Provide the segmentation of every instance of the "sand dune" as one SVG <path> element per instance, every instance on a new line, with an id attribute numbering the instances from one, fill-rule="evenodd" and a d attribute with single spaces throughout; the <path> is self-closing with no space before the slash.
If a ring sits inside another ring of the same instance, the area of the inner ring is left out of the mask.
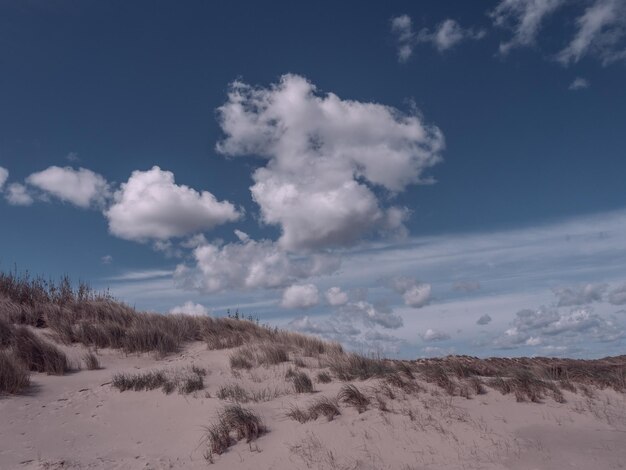
<path id="1" fill-rule="evenodd" d="M 0 469 L 33 468 L 181 469 L 210 468 L 221 469 L 601 469 L 624 468 L 626 460 L 626 401 L 623 393 L 591 386 L 576 392 L 563 391 L 563 404 L 546 395 L 537 403 L 516 401 L 515 397 L 486 386 L 484 394 L 474 394 L 469 398 L 449 395 L 443 388 L 416 377 L 413 389 L 391 386 L 384 378 L 350 381 L 370 400 L 363 413 L 346 403 L 338 403 L 340 414 L 329 421 L 323 416 L 301 423 L 287 416 L 296 406 L 306 411 L 308 404 L 324 396 L 333 399 L 347 382 L 333 378 L 329 384 L 317 381 L 320 359 L 291 355 L 289 362 L 232 370 L 229 358 L 235 349 L 208 350 L 205 342 L 192 342 L 176 353 L 159 360 L 151 354 L 129 355 L 114 349 L 100 349 L 97 354 L 102 369 L 74 371 L 61 377 L 36 373 L 31 376 L 31 386 L 25 394 L 0 398 Z M 209 455 L 206 431 L 229 400 L 218 398 L 221 387 L 238 385 L 249 395 L 238 399 L 261 418 L 268 431 L 247 444 L 243 438 L 220 455 Z M 205 369 L 204 388 L 188 394 L 158 390 L 120 392 L 111 381 L 117 373 L 133 374 L 163 369 L 173 376 L 193 366 Z M 284 378 L 289 369 L 305 371 L 314 381 L 314 393 L 296 393 L 290 380 Z M 62 346 L 72 363 L 78 363 L 87 349 L 83 345 Z"/>

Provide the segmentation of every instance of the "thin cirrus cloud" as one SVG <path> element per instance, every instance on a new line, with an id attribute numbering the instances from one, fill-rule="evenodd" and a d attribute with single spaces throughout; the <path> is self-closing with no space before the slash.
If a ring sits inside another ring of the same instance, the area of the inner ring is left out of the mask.
<path id="1" fill-rule="evenodd" d="M 99 207 L 103 206 L 110 192 L 108 183 L 104 177 L 90 170 L 83 168 L 76 170 L 70 167 L 64 167 L 52 166 L 44 170 L 31 174 L 25 180 L 27 184 L 40 190 L 45 194 L 66 202 L 70 203 L 80 208 Z"/>
<path id="2" fill-rule="evenodd" d="M 216 147 L 221 154 L 232 156 L 257 155 L 265 157 L 269 163 L 253 172 L 252 198 L 260 208 L 262 221 L 267 224 L 279 226 L 282 233 L 278 242 L 285 250 L 296 251 L 349 246 L 376 232 L 403 232 L 407 211 L 404 207 L 386 206 L 373 190 L 374 186 L 395 194 L 402 191 L 409 185 L 433 182 L 424 175 L 425 171 L 442 160 L 441 153 L 444 147 L 443 135 L 437 127 L 425 124 L 419 114 L 405 114 L 396 109 L 381 104 L 344 100 L 333 94 L 319 94 L 313 84 L 301 76 L 288 74 L 268 88 L 256 88 L 238 81 L 231 84 L 227 102 L 218 109 L 219 122 L 226 137 Z"/>
<path id="3" fill-rule="evenodd" d="M 574 91 L 589 88 L 590 84 L 590 83 L 587 79 L 579 77 L 576 77 L 569 86 L 568 89 Z"/>
<path id="4" fill-rule="evenodd" d="M 499 54 L 506 55 L 514 48 L 531 46 L 535 44 L 537 36 L 543 24 L 548 17 L 557 11 L 557 9 L 564 5 L 565 0 L 502 0 L 489 14 L 495 26 L 501 28 L 510 30 L 513 34 L 512 38 L 507 41 L 499 43 Z"/>
<path id="5" fill-rule="evenodd" d="M 429 43 L 440 52 L 444 52 L 467 40 L 478 40 L 486 37 L 486 31 L 482 29 L 476 30 L 472 28 L 463 28 L 459 23 L 452 19 L 446 19 L 436 26 L 432 31 L 427 28 L 423 28 L 418 32 L 414 32 L 411 18 L 406 14 L 392 18 L 391 23 L 391 31 L 395 35 L 397 43 L 397 53 L 399 62 L 406 62 L 412 55 L 415 48 L 420 44 Z"/>
<path id="6" fill-rule="evenodd" d="M 577 28 L 575 36 L 570 42 L 557 56 L 557 60 L 565 65 L 577 62 L 586 55 L 593 55 L 598 57 L 604 65 L 621 60 L 626 59 L 626 45 L 624 41 L 626 37 L 626 4 L 621 0 L 597 0 L 576 20 Z"/>
<path id="7" fill-rule="evenodd" d="M 229 201 L 218 201 L 214 195 L 207 191 L 199 192 L 185 185 L 176 185 L 173 172 L 161 170 L 157 165 L 151 169 L 146 171 L 134 171 L 129 178 L 113 195 L 113 203 L 103 212 L 109 223 L 109 229 L 112 234 L 120 238 L 137 241 L 156 240 L 166 240 L 212 229 L 218 225 L 238 220 L 242 215 Z"/>

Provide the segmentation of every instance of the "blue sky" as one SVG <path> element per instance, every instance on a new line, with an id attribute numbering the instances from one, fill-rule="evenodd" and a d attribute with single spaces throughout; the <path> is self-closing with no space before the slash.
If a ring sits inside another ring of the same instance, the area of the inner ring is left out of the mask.
<path id="1" fill-rule="evenodd" d="M 260 316 L 262 321 L 339 340 L 352 349 L 409 357 L 454 353 L 485 355 L 563 355 L 591 357 L 623 353 L 626 342 L 626 157 L 626 5 L 618 0 L 504 0 L 480 3 L 443 1 L 381 2 L 363 7 L 363 2 L 185 2 L 1 2 L 0 7 L 0 221 L 0 264 L 54 277 L 66 274 L 105 289 L 140 309 L 221 315 L 229 308 Z"/>

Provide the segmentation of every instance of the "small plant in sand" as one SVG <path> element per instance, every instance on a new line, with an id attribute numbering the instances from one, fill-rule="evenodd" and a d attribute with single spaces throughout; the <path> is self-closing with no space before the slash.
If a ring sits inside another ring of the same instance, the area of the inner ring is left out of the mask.
<path id="1" fill-rule="evenodd" d="M 312 382 L 308 374 L 304 372 L 300 371 L 296 371 L 290 378 L 294 386 L 296 393 L 311 393 L 314 391 Z"/>
<path id="2" fill-rule="evenodd" d="M 115 374 L 112 380 L 112 386 L 119 389 L 122 392 L 129 390 L 137 391 L 150 390 L 161 388 L 165 394 L 169 394 L 177 390 L 181 394 L 189 394 L 204 388 L 204 377 L 207 373 L 204 369 L 193 366 L 191 368 L 180 370 L 174 370 L 166 371 L 162 370 L 150 371 L 135 374 L 119 373 Z"/>
<path id="3" fill-rule="evenodd" d="M 367 408 L 370 402 L 369 398 L 364 395 L 357 387 L 352 384 L 345 384 L 340 390 L 337 396 L 339 401 L 355 408 L 360 413 L 364 412 Z"/>
<path id="4" fill-rule="evenodd" d="M 93 352 L 89 352 L 83 355 L 83 361 L 85 365 L 88 370 L 97 370 L 101 368 L 99 361 L 96 355 Z"/>
<path id="5" fill-rule="evenodd" d="M 332 381 L 332 377 L 331 376 L 328 372 L 322 371 L 317 374 L 317 378 L 318 382 L 323 383 L 329 383 Z"/>
<path id="6" fill-rule="evenodd" d="M 217 422 L 205 428 L 204 442 L 208 447 L 205 457 L 211 462 L 214 454 L 219 455 L 223 453 L 232 445 L 239 440 L 244 439 L 249 443 L 254 440 L 267 431 L 267 430 L 260 417 L 251 410 L 237 404 L 226 406 L 218 415 Z"/>
<path id="7" fill-rule="evenodd" d="M 295 405 L 292 405 L 286 415 L 288 417 L 302 423 L 312 420 L 316 420 L 318 417 L 322 416 L 326 417 L 328 421 L 332 421 L 337 416 L 341 415 L 340 409 L 336 400 L 326 397 L 320 397 L 311 402 L 305 410 L 300 408 Z"/>

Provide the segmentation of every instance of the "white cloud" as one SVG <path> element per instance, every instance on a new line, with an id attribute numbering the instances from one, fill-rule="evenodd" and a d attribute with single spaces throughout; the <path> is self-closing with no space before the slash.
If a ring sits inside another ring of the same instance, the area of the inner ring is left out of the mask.
<path id="1" fill-rule="evenodd" d="M 319 302 L 319 292 L 317 287 L 312 284 L 304 284 L 302 285 L 293 285 L 284 290 L 282 297 L 281 306 L 284 308 L 290 308 L 307 309 L 316 306 Z"/>
<path id="2" fill-rule="evenodd" d="M 431 43 L 440 53 L 452 48 L 464 40 L 475 40 L 482 39 L 487 33 L 483 30 L 475 30 L 472 28 L 463 28 L 454 19 L 447 19 L 441 22 L 432 32 L 427 28 L 423 28 L 417 33 L 413 33 L 411 18 L 407 15 L 402 15 L 391 19 L 391 31 L 396 37 L 398 45 L 398 60 L 401 62 L 406 62 L 412 54 L 415 47 L 421 43 Z"/>
<path id="3" fill-rule="evenodd" d="M 450 339 L 451 337 L 450 335 L 444 332 L 437 330 L 428 328 L 424 333 L 420 334 L 421 338 L 426 342 L 431 342 L 442 341 Z"/>
<path id="4" fill-rule="evenodd" d="M 495 339 L 494 346 L 505 349 L 517 348 L 523 346 L 531 346 L 548 343 L 552 346 L 560 346 L 575 345 L 581 341 L 597 340 L 604 342 L 616 341 L 624 337 L 624 330 L 613 322 L 595 313 L 588 308 L 575 309 L 568 312 L 562 312 L 557 309 L 541 308 L 537 310 L 526 309 L 518 312 L 513 322 L 513 326 L 505 331 L 502 335 Z"/>
<path id="5" fill-rule="evenodd" d="M 269 159 L 268 164 L 253 173 L 252 197 L 260 207 L 263 223 L 280 226 L 282 233 L 278 243 L 284 248 L 293 251 L 351 245 L 375 231 L 402 231 L 406 209 L 395 207 L 385 208 L 372 189 L 378 187 L 392 192 L 401 192 L 407 185 L 431 182 L 424 174 L 425 170 L 442 160 L 440 154 L 444 146 L 442 134 L 436 127 L 425 125 L 417 114 L 408 115 L 388 106 L 339 99 L 335 94 L 318 95 L 314 85 L 298 75 L 284 75 L 279 83 L 267 88 L 254 88 L 238 81 L 231 84 L 227 102 L 218 109 L 220 124 L 226 136 L 217 146 L 218 151 L 227 155 L 258 155 Z"/>
<path id="6" fill-rule="evenodd" d="M 380 326 L 389 329 L 395 329 L 399 328 L 403 325 L 403 321 L 402 317 L 394 313 L 392 309 L 384 305 L 375 305 L 365 301 L 360 301 L 356 302 L 351 302 L 341 307 L 339 311 L 339 316 L 343 321 L 352 322 L 358 319 L 368 326 Z"/>
<path id="7" fill-rule="evenodd" d="M 616 287 L 609 292 L 608 299 L 611 304 L 616 305 L 622 305 L 626 304 L 626 283 Z"/>
<path id="8" fill-rule="evenodd" d="M 537 36 L 542 25 L 546 18 L 552 14 L 565 3 L 565 0 L 502 0 L 490 14 L 495 26 L 509 29 L 513 32 L 513 36 L 509 41 L 500 43 L 499 50 L 502 55 L 507 55 L 512 48 L 532 46 L 535 42 Z"/>
<path id="9" fill-rule="evenodd" d="M 180 237 L 211 229 L 218 225 L 237 220 L 242 216 L 230 202 L 217 200 L 214 195 L 206 191 L 199 192 L 187 186 L 175 184 L 174 174 L 155 166 L 147 171 L 134 171 L 128 180 L 114 194 L 113 203 L 104 213 L 109 223 L 109 230 L 114 235 L 128 240 L 143 241 L 153 239 L 162 241 L 175 237 Z"/>
<path id="10" fill-rule="evenodd" d="M 568 89 L 571 90 L 579 90 L 589 88 L 590 84 L 588 80 L 577 76 L 569 86 Z"/>
<path id="11" fill-rule="evenodd" d="M 5 197 L 9 204 L 13 205 L 24 206 L 31 205 L 34 201 L 33 197 L 25 186 L 19 183 L 12 183 L 7 186 L 5 193 Z"/>
<path id="12" fill-rule="evenodd" d="M 598 284 L 589 283 L 578 286 L 565 288 L 565 287 L 552 289 L 558 300 L 558 306 L 578 306 L 585 305 L 602 300 L 602 294 L 606 291 L 607 285 L 602 283 Z"/>
<path id="13" fill-rule="evenodd" d="M 52 166 L 44 170 L 31 174 L 26 178 L 26 182 L 30 185 L 36 187 L 44 192 L 57 198 L 63 201 L 68 202 L 81 208 L 88 208 L 93 206 L 102 207 L 110 193 L 108 184 L 104 177 L 90 170 L 82 168 L 76 170 L 70 167 L 64 167 Z"/>
<path id="14" fill-rule="evenodd" d="M 216 292 L 229 289 L 245 289 L 286 287 L 298 280 L 334 272 L 340 267 L 340 258 L 319 254 L 297 257 L 289 254 L 274 242 L 267 240 L 255 241 L 247 237 L 241 237 L 242 241 L 225 245 L 213 244 L 206 244 L 199 246 L 193 250 L 195 269 L 191 269 L 182 265 L 178 267 L 176 277 L 181 285 L 209 292 Z"/>
<path id="15" fill-rule="evenodd" d="M 396 277 L 391 280 L 391 288 L 402 295 L 406 306 L 417 308 L 427 305 L 430 301 L 432 288 L 430 284 L 425 283 L 421 283 L 412 278 L 404 277 Z"/>
<path id="16" fill-rule="evenodd" d="M 325 296 L 328 303 L 332 306 L 340 306 L 346 304 L 348 301 L 348 294 L 340 289 L 339 287 L 331 287 L 326 291 Z"/>
<path id="17" fill-rule="evenodd" d="M 4 185 L 7 180 L 9 175 L 9 171 L 5 168 L 4 167 L 0 167 L 0 191 L 1 191 Z"/>
<path id="18" fill-rule="evenodd" d="M 102 264 L 107 264 L 107 265 L 112 263 L 113 259 L 114 258 L 110 255 L 104 255 L 106 256 L 102 256 L 101 259 Z"/>
<path id="19" fill-rule="evenodd" d="M 480 325 L 482 325 L 480 326 L 489 324 L 492 320 L 491 316 L 488 314 L 483 314 L 476 322 L 476 324 Z"/>
<path id="20" fill-rule="evenodd" d="M 396 35 L 398 43 L 398 60 L 401 62 L 406 62 L 412 54 L 413 50 L 413 46 L 414 34 L 412 30 L 412 19 L 407 15 L 405 14 L 391 19 L 391 31 Z"/>
<path id="21" fill-rule="evenodd" d="M 188 301 L 183 304 L 178 306 L 173 307 L 170 311 L 171 314 L 182 314 L 196 316 L 204 316 L 210 313 L 209 309 L 202 305 L 191 301 Z"/>
<path id="22" fill-rule="evenodd" d="M 576 34 L 567 47 L 560 51 L 557 58 L 562 64 L 567 65 L 578 62 L 583 57 L 588 54 L 597 55 L 604 65 L 626 58 L 626 46 L 623 42 L 626 32 L 626 3 L 622 0 L 596 0 L 576 21 L 578 29 Z"/>

